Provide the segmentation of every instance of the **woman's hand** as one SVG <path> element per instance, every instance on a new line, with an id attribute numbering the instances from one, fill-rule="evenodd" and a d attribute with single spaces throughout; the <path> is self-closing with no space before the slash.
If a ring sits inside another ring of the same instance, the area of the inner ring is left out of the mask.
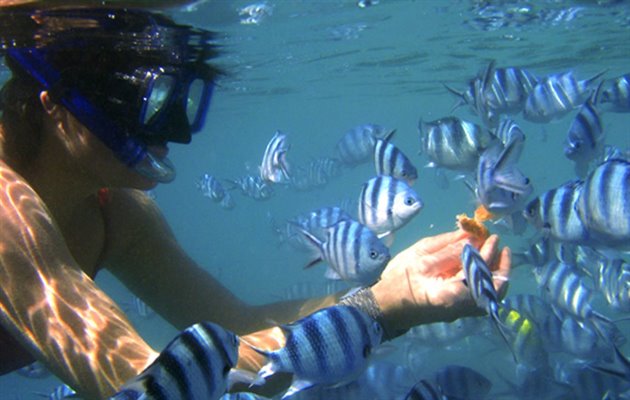
<path id="1" fill-rule="evenodd" d="M 495 286 L 500 295 L 504 295 L 507 288 L 507 280 L 510 271 L 511 255 L 509 248 L 498 249 L 498 236 L 493 235 L 484 240 L 462 230 L 457 230 L 439 235 L 422 239 L 394 257 L 383 272 L 380 280 L 372 287 L 372 291 L 384 315 L 384 327 L 388 334 L 394 337 L 419 324 L 454 320 L 461 317 L 477 315 L 483 315 L 483 311 L 476 306 L 468 288 L 464 283 L 460 256 L 465 243 L 469 243 L 480 249 L 481 255 L 495 274 Z"/>

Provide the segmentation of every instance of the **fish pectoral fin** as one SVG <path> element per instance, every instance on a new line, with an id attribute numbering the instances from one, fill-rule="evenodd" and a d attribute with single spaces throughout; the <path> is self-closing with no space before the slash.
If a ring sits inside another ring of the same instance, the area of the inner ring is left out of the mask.
<path id="1" fill-rule="evenodd" d="M 299 379 L 295 379 L 287 391 L 282 397 L 281 399 L 286 399 L 290 397 L 296 393 L 300 391 L 305 390 L 314 386 L 315 386 L 315 383 L 311 382 L 311 381 Z"/>
<path id="2" fill-rule="evenodd" d="M 329 266 L 326 271 L 324 277 L 331 280 L 342 280 L 342 278 L 338 272 Z"/>
<path id="3" fill-rule="evenodd" d="M 258 376 L 256 373 L 242 369 L 232 368 L 228 374 L 227 381 L 227 385 L 228 389 L 232 388 L 235 384 L 245 384 L 250 386 L 258 386 L 264 384 L 264 379 Z"/>

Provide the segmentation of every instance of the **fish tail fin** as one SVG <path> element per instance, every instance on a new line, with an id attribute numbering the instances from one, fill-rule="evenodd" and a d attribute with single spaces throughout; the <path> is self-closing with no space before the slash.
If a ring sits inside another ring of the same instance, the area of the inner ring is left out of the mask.
<path id="1" fill-rule="evenodd" d="M 510 329 L 501 319 L 498 313 L 498 307 L 493 309 L 491 313 L 491 317 L 500 335 L 510 350 L 515 363 L 518 364 L 518 360 L 517 356 L 509 339 L 506 333 L 505 329 Z"/>

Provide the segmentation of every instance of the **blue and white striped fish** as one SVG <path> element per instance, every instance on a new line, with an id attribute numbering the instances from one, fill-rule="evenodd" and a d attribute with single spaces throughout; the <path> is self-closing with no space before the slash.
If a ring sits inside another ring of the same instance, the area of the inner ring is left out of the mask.
<path id="1" fill-rule="evenodd" d="M 607 259 L 609 258 L 603 258 L 597 262 L 598 274 L 595 280 L 597 288 L 604 296 L 610 306 L 617 311 L 626 312 L 630 312 L 630 264 L 621 258 Z"/>
<path id="2" fill-rule="evenodd" d="M 613 79 L 604 81 L 604 83 L 596 97 L 596 103 L 598 107 L 605 111 L 623 113 L 630 112 L 630 74 L 626 74 Z"/>
<path id="3" fill-rule="evenodd" d="M 376 124 L 363 124 L 355 127 L 345 133 L 336 145 L 336 156 L 344 165 L 352 167 L 368 161 L 373 154 L 374 150 L 375 140 L 379 138 L 387 140 L 395 133 L 395 129 L 388 129 Z"/>
<path id="4" fill-rule="evenodd" d="M 226 192 L 222 184 L 213 176 L 208 174 L 204 174 L 196 183 L 197 188 L 201 191 L 202 195 L 209 198 L 215 202 L 219 202 L 222 201 L 226 194 Z"/>
<path id="5" fill-rule="evenodd" d="M 463 249 L 461 254 L 461 258 L 465 281 L 477 306 L 487 312 L 505 342 L 512 351 L 510 343 L 503 330 L 503 326 L 499 314 L 500 303 L 498 294 L 494 286 L 492 273 L 484 260 L 478 251 L 471 244 L 466 244 Z M 515 361 L 517 356 L 513 354 Z"/>
<path id="6" fill-rule="evenodd" d="M 585 282 L 584 277 L 580 272 L 577 267 L 569 264 L 557 261 L 552 261 L 543 267 L 539 267 L 534 270 L 537 283 L 541 291 L 543 298 L 552 303 L 559 308 L 565 311 L 583 319 L 597 318 L 603 321 L 608 321 L 608 319 L 594 310 L 592 306 L 593 291 L 588 286 Z"/>
<path id="7" fill-rule="evenodd" d="M 403 400 L 446 400 L 448 399 L 443 393 L 439 385 L 431 380 L 427 379 L 422 379 L 416 383 L 405 396 Z"/>
<path id="8" fill-rule="evenodd" d="M 348 219 L 340 221 L 327 229 L 327 238 L 322 241 L 309 232 L 300 227 L 300 232 L 319 249 L 319 257 L 308 264 L 307 268 L 322 260 L 326 262 L 329 267 L 325 276 L 330 279 L 341 279 L 349 282 L 368 285 L 374 282 L 380 275 L 391 258 L 389 250 L 371 230 L 357 221 Z"/>
<path id="9" fill-rule="evenodd" d="M 524 118 L 532 122 L 541 123 L 545 123 L 562 117 L 585 102 L 591 95 L 591 91 L 590 87 L 594 81 L 602 75 L 602 72 L 589 79 L 580 81 L 575 78 L 572 71 L 551 75 L 541 79 L 528 96 L 523 113 Z"/>
<path id="10" fill-rule="evenodd" d="M 423 209 L 423 202 L 417 193 L 404 181 L 388 176 L 378 176 L 372 178 L 363 185 L 359 196 L 358 207 L 358 220 L 380 237 L 387 236 L 403 226 Z"/>
<path id="11" fill-rule="evenodd" d="M 559 241 L 577 244 L 588 244 L 590 241 L 590 236 L 579 215 L 576 208 L 582 192 L 583 184 L 581 181 L 571 181 L 544 193 L 530 202 L 525 208 L 523 214 L 526 220 L 535 227 L 543 231 L 543 235 Z"/>
<path id="12" fill-rule="evenodd" d="M 377 175 L 382 175 L 391 176 L 397 179 L 404 180 L 410 185 L 414 183 L 418 176 L 417 170 L 405 154 L 391 142 L 381 139 L 377 139 L 375 143 L 374 152 L 374 162 Z"/>
<path id="13" fill-rule="evenodd" d="M 320 157 L 312 160 L 303 166 L 299 165 L 293 168 L 292 169 L 290 184 L 291 188 L 301 191 L 307 191 L 315 188 L 322 187 L 329 183 L 334 178 L 340 176 L 341 172 L 341 162 L 335 158 L 325 157 Z"/>
<path id="14" fill-rule="evenodd" d="M 516 166 L 522 143 L 517 138 L 503 147 L 499 142 L 484 151 L 479 160 L 479 164 L 477 168 L 476 187 L 475 192 L 477 199 L 484 207 L 495 215 L 502 216 L 507 216 L 522 209 L 526 200 L 533 190 L 530 180 L 521 173 Z"/>
<path id="15" fill-rule="evenodd" d="M 286 158 L 289 148 L 287 135 L 280 131 L 276 131 L 273 137 L 267 144 L 260 167 L 260 177 L 265 181 L 275 183 L 290 183 L 290 166 Z"/>
<path id="16" fill-rule="evenodd" d="M 446 87 L 450 92 L 460 97 L 460 101 L 454 106 L 453 110 L 463 104 L 469 104 L 475 112 L 485 108 L 493 114 L 512 114 L 519 113 L 523 108 L 528 95 L 532 91 L 538 80 L 535 76 L 525 69 L 517 67 L 512 67 L 496 68 L 493 60 L 487 68 L 478 74 L 475 78 L 470 81 L 467 89 L 463 92 L 459 92 L 447 86 Z M 484 104 L 476 104 L 481 102 Z"/>
<path id="17" fill-rule="evenodd" d="M 593 170 L 585 180 L 581 195 L 577 205 L 578 213 L 581 220 L 591 236 L 599 245 L 630 252 L 630 161 L 613 159 L 601 164 Z"/>
<path id="18" fill-rule="evenodd" d="M 71 398 L 76 398 L 77 396 L 76 391 L 66 384 L 61 384 L 55 388 L 52 392 L 48 394 L 42 393 L 33 393 L 40 397 L 46 398 L 49 400 L 61 400 Z"/>
<path id="19" fill-rule="evenodd" d="M 279 372 L 288 372 L 293 374 L 293 382 L 282 398 L 285 399 L 298 392 L 317 385 L 326 386 L 338 385 L 352 380 L 365 370 L 372 350 L 380 344 L 383 332 L 381 326 L 366 314 L 354 307 L 336 305 L 320 310 L 291 324 L 282 326 L 286 339 L 285 346 L 275 351 L 269 351 L 253 348 L 268 358 L 268 362 L 259 372 L 260 378 L 265 379 Z"/>
<path id="20" fill-rule="evenodd" d="M 310 233 L 322 242 L 326 240 L 328 229 L 340 221 L 344 220 L 351 219 L 351 216 L 341 208 L 333 206 L 334 207 L 322 207 L 312 211 L 304 215 L 300 215 L 287 222 L 286 229 L 283 233 L 287 236 L 282 239 L 297 249 L 309 252 L 318 252 L 319 248 L 301 234 L 298 229 L 302 228 Z"/>
<path id="21" fill-rule="evenodd" d="M 510 119 L 503 119 L 499 124 L 497 128 L 495 129 L 494 134 L 501 142 L 505 147 L 510 143 L 516 143 L 515 145 L 517 148 L 513 150 L 515 159 L 519 159 L 525 143 L 526 137 L 524 133 L 518 124 L 514 120 Z"/>
<path id="22" fill-rule="evenodd" d="M 599 157 L 603 154 L 605 137 L 600 116 L 592 98 L 582 105 L 578 113 L 570 126 L 564 146 L 564 155 L 575 163 L 575 170 L 578 177 L 583 178 L 587 175 L 590 163 Z"/>
<path id="23" fill-rule="evenodd" d="M 482 399 L 486 397 L 492 388 L 492 382 L 481 373 L 469 367 L 458 365 L 449 365 L 442 368 L 436 372 L 434 378 L 436 383 L 441 389 L 443 395 L 450 399 Z"/>
<path id="24" fill-rule="evenodd" d="M 454 117 L 446 117 L 433 121 L 425 122 L 420 119 L 418 127 L 421 145 L 420 153 L 424 153 L 429 160 L 429 167 L 441 167 L 453 170 L 469 172 L 476 168 L 480 154 L 496 139 L 489 131 L 473 123 Z"/>
<path id="25" fill-rule="evenodd" d="M 226 180 L 233 185 L 233 188 L 239 188 L 242 194 L 255 200 L 268 200 L 274 193 L 273 187 L 269 183 L 265 181 L 258 175 L 245 175 L 234 180 Z"/>
<path id="26" fill-rule="evenodd" d="M 239 338 L 233 333 L 224 329 L 218 325 L 208 322 L 202 322 L 191 326 L 183 331 L 169 343 L 154 362 L 139 375 L 123 385 L 121 390 L 110 399 L 113 400 L 156 400 L 160 399 L 179 400 L 203 400 L 219 399 L 226 391 L 230 373 L 235 374 L 232 369 L 236 364 L 238 357 Z"/>

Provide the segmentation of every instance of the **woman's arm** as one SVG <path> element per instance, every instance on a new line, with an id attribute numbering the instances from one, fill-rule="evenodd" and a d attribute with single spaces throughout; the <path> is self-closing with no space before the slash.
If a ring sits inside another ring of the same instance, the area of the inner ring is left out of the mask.
<path id="1" fill-rule="evenodd" d="M 135 331 L 123 313 L 109 297 L 97 288 L 92 280 L 82 272 L 71 254 L 44 204 L 30 186 L 4 164 L 0 164 L 0 324 L 7 329 L 39 360 L 43 361 L 49 369 L 72 387 L 84 398 L 102 399 L 113 393 L 122 383 L 139 373 L 155 358 L 156 354 Z"/>
<path id="2" fill-rule="evenodd" d="M 108 269 L 155 311 L 180 330 L 200 321 L 212 321 L 240 335 L 256 332 L 272 326 L 271 321 L 282 323 L 290 322 L 321 308 L 335 303 L 339 296 L 329 296 L 317 299 L 280 302 L 258 306 L 252 306 L 242 301 L 187 255 L 177 241 L 156 204 L 143 193 L 135 190 L 111 190 L 111 200 L 106 212 L 108 221 L 107 234 L 109 241 L 106 262 Z"/>

